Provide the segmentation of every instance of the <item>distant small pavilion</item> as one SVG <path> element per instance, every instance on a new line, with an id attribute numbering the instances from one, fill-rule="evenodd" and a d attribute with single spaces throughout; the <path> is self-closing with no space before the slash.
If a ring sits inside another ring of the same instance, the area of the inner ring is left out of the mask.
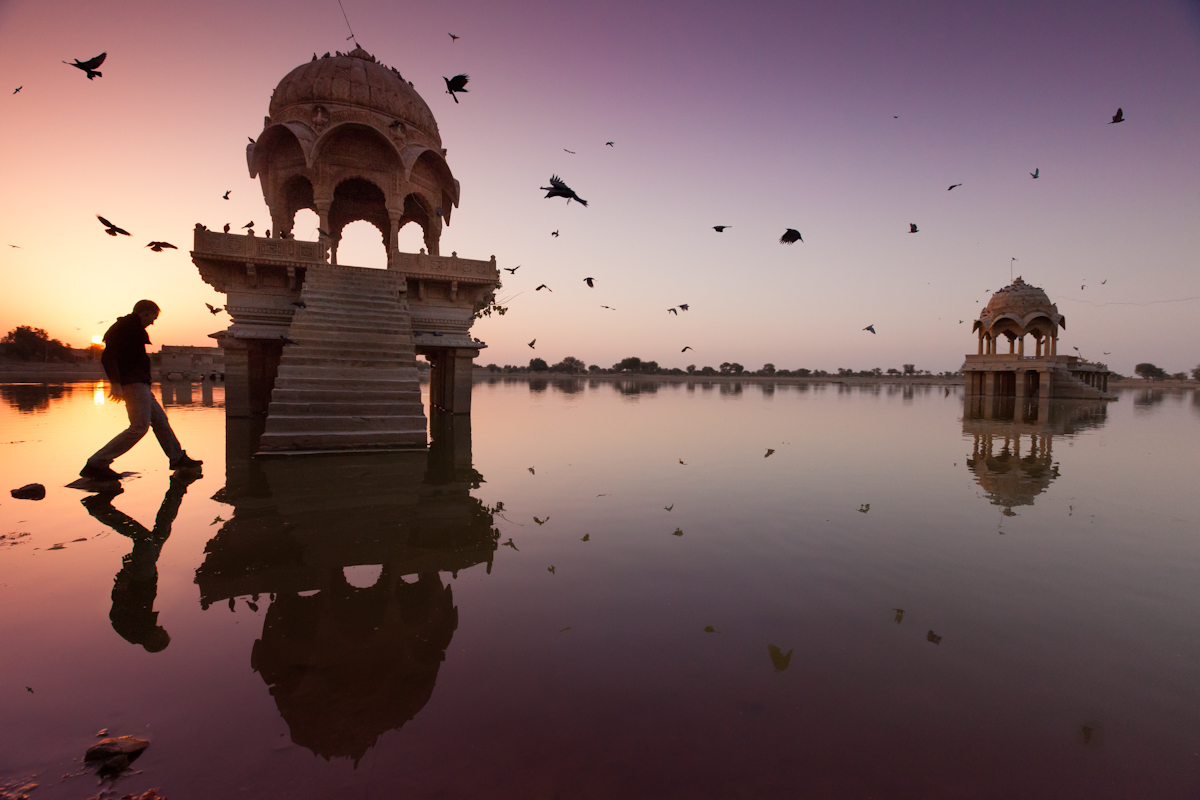
<path id="1" fill-rule="evenodd" d="M 1042 289 L 1025 283 L 1019 276 L 1011 284 L 995 293 L 972 327 L 978 338 L 977 354 L 967 356 L 962 368 L 966 379 L 967 396 L 1014 397 L 1030 399 L 1115 399 L 1108 392 L 1109 370 L 1105 364 L 1092 362 L 1077 356 L 1059 356 L 1056 352 L 1060 329 L 1065 330 L 1066 320 Z M 1025 337 L 1033 338 L 1033 355 L 1026 356 Z M 1001 338 L 1007 339 L 1007 353 L 997 346 Z"/>

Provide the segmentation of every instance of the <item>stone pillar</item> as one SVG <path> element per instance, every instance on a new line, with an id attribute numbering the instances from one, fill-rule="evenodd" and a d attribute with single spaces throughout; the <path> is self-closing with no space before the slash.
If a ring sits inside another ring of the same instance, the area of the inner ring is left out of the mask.
<path id="1" fill-rule="evenodd" d="M 1015 350 L 1015 342 L 1013 337 L 1008 337 L 1009 345 L 1009 355 L 1014 354 Z"/>
<path id="2" fill-rule="evenodd" d="M 995 396 L 996 373 L 993 371 L 988 371 L 984 373 L 984 382 L 982 394 L 987 397 L 991 397 Z"/>
<path id="3" fill-rule="evenodd" d="M 442 226 L 442 218 L 435 216 L 429 218 L 424 229 L 424 239 L 427 251 L 429 255 L 440 255 L 439 243 Z"/>
<path id="4" fill-rule="evenodd" d="M 388 210 L 390 225 L 390 229 L 386 244 L 388 256 L 388 268 L 392 270 L 395 255 L 398 251 L 398 236 L 400 228 L 400 220 L 403 212 L 392 209 Z"/>
<path id="5" fill-rule="evenodd" d="M 1050 338 L 1050 356 L 1056 356 L 1057 352 L 1057 335 L 1053 334 Z"/>
<path id="6" fill-rule="evenodd" d="M 294 221 L 294 216 L 289 218 L 286 209 L 274 207 L 270 207 L 270 212 L 272 227 L 271 229 L 278 238 L 284 238 L 292 232 Z"/>
<path id="7" fill-rule="evenodd" d="M 221 336 L 220 343 L 223 349 L 225 366 L 225 404 L 226 416 L 232 418 L 246 418 L 251 416 L 249 377 L 249 360 L 246 344 L 230 336 Z"/>
<path id="8" fill-rule="evenodd" d="M 471 409 L 473 359 L 477 357 L 479 351 L 474 348 L 439 348 L 434 355 L 426 355 L 433 365 L 430 382 L 430 407 L 452 414 L 469 414 Z"/>
<path id="9" fill-rule="evenodd" d="M 982 355 L 984 351 L 984 340 L 982 328 L 979 333 L 978 342 L 978 354 Z"/>
<path id="10" fill-rule="evenodd" d="M 1040 371 L 1039 378 L 1039 401 L 1049 402 L 1052 395 L 1052 389 L 1051 385 L 1053 372 L 1050 370 Z"/>

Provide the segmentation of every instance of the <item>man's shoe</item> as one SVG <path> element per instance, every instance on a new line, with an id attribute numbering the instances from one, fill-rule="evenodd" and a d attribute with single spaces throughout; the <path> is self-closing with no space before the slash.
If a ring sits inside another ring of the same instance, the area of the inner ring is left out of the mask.
<path id="1" fill-rule="evenodd" d="M 174 470 L 198 469 L 203 464 L 202 460 L 190 458 L 185 452 L 180 458 L 170 464 L 170 468 Z"/>
<path id="2" fill-rule="evenodd" d="M 92 480 L 108 482 L 116 481 L 120 481 L 121 475 L 113 470 L 108 465 L 102 466 L 92 465 L 88 464 L 78 473 L 81 477 Z"/>

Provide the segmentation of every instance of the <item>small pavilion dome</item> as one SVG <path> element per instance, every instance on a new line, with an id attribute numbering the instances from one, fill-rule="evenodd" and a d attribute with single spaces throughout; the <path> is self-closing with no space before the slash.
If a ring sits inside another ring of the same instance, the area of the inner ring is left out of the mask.
<path id="1" fill-rule="evenodd" d="M 293 69 L 278 84 L 270 100 L 269 113 L 273 120 L 280 120 L 289 116 L 286 112 L 296 107 L 307 109 L 319 104 L 371 109 L 415 128 L 430 138 L 429 146 L 441 148 L 441 141 L 436 122 L 428 106 L 415 89 L 406 82 L 398 71 L 382 64 L 360 46 L 347 53 L 314 59 Z"/>
<path id="2" fill-rule="evenodd" d="M 1043 289 L 1027 284 L 1018 276 L 1011 284 L 997 291 L 992 297 L 973 327 L 993 336 L 1000 333 L 1002 327 L 1019 337 L 1036 329 L 1045 328 L 1047 333 L 1066 326 L 1065 320 Z"/>

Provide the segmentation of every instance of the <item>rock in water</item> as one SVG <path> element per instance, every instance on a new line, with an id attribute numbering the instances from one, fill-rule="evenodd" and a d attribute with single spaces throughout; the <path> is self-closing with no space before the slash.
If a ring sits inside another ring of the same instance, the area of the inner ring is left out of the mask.
<path id="1" fill-rule="evenodd" d="M 148 741 L 129 736 L 103 738 L 85 752 L 84 761 L 90 763 L 100 762 L 98 766 L 102 772 L 120 772 L 129 766 L 149 745 Z"/>
<path id="2" fill-rule="evenodd" d="M 10 491 L 11 496 L 16 499 L 42 500 L 46 494 L 44 485 L 37 483 L 32 483 Z"/>

